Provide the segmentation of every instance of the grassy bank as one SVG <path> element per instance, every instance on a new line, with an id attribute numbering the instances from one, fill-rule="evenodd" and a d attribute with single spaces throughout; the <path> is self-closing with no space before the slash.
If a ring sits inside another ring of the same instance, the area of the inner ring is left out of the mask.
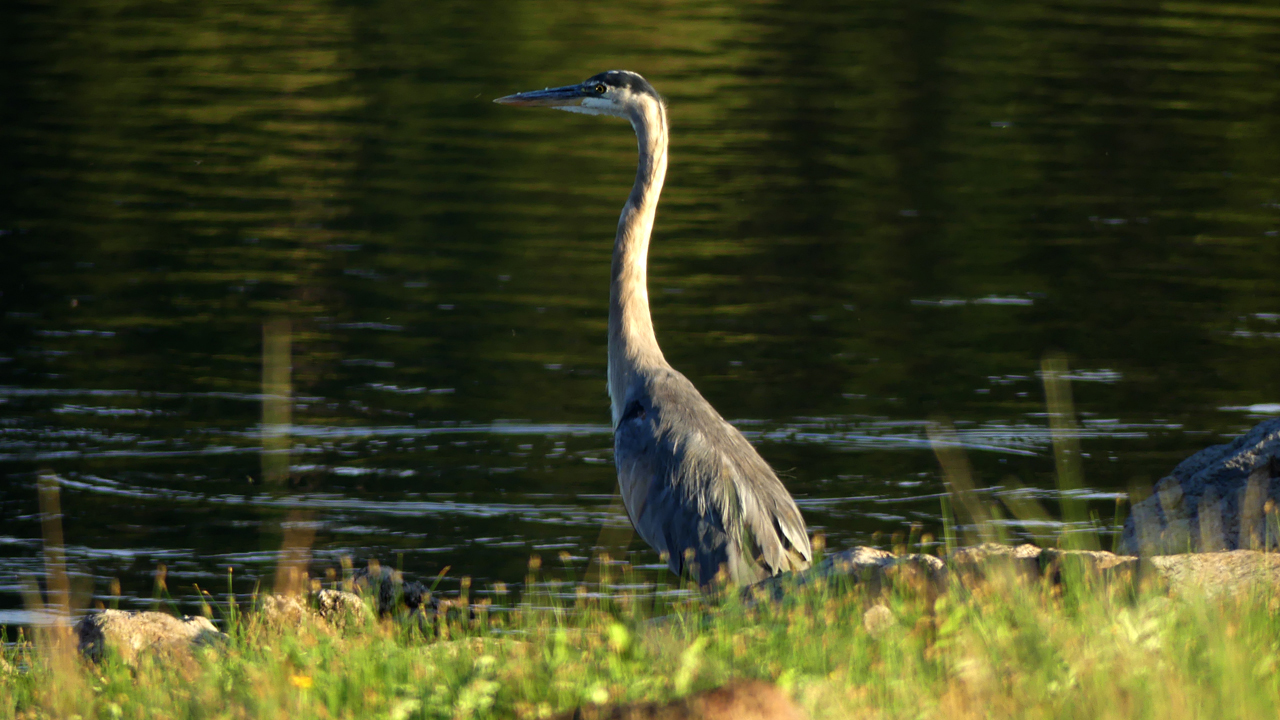
<path id="1" fill-rule="evenodd" d="M 1271 718 L 1280 714 L 1280 599 L 1271 587 L 1209 599 L 1193 590 L 1171 597 L 1164 587 L 1133 585 L 1132 575 L 1116 574 L 1109 583 L 1063 567 L 1063 585 L 994 571 L 981 582 L 951 582 L 941 592 L 921 578 L 902 574 L 872 595 L 871 585 L 840 576 L 787 591 L 781 600 L 749 600 L 732 591 L 716 599 L 694 591 L 673 604 L 633 577 L 602 594 L 586 593 L 587 586 L 527 579 L 528 592 L 516 602 L 494 587 L 489 606 L 461 601 L 425 620 L 355 615 L 338 627 L 321 620 L 274 625 L 228 601 L 208 609 L 229 635 L 227 642 L 189 654 L 141 656 L 134 664 L 110 653 L 97 664 L 81 658 L 66 632 L 44 631 L 5 645 L 0 658 L 0 718 L 396 718 L 539 718 L 587 704 L 670 700 L 732 680 L 754 678 L 777 683 L 814 718 Z M 1043 368 L 1061 492 L 1062 548 L 1098 548 L 1097 520 L 1075 496 L 1082 485 L 1065 362 L 1050 357 Z M 977 501 L 976 484 L 954 432 L 942 421 L 930 429 L 948 489 L 942 505 L 944 549 L 1002 538 L 996 508 Z M 45 537 L 50 605 L 68 606 L 59 526 L 47 519 Z M 1004 502 L 1015 518 L 1035 528 L 1054 524 L 1034 499 Z M 56 482 L 41 480 L 41 502 L 45 518 L 58 518 Z"/>
<path id="2" fill-rule="evenodd" d="M 92 665 L 51 640 L 8 647 L 0 677 L 0 717 L 165 718 L 191 717 L 518 718 L 547 716 L 583 703 L 671 699 L 739 677 L 777 681 L 815 718 L 887 717 L 1275 718 L 1280 707 L 1280 601 L 1263 592 L 1220 600 L 1169 597 L 1160 591 L 1082 582 L 1067 588 L 996 577 L 984 584 L 939 595 L 905 581 L 874 598 L 843 579 L 798 591 L 779 604 L 691 599 L 656 621 L 652 602 L 624 593 L 609 599 L 581 596 L 575 602 L 542 597 L 466 618 L 456 616 L 427 625 L 362 617 L 338 631 L 319 621 L 296 627 L 269 627 L 248 616 L 226 615 L 229 643 L 185 657 L 145 659 L 133 667 L 113 657 Z M 895 622 L 872 632 L 863 615 L 874 602 L 888 606 Z"/>

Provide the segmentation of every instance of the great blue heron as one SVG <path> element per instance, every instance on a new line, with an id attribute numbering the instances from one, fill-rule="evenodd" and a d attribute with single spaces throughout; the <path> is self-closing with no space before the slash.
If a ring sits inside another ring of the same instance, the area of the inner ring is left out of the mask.
<path id="1" fill-rule="evenodd" d="M 678 575 L 692 572 L 703 586 L 712 582 L 722 567 L 735 584 L 746 585 L 778 573 L 807 568 L 813 558 L 805 525 L 796 504 L 768 464 L 738 430 L 722 418 L 689 381 L 667 363 L 654 335 L 646 286 L 647 253 L 654 218 L 667 167 L 668 125 L 665 103 L 643 76 L 629 71 L 607 71 L 574 85 L 515 94 L 494 101 L 509 105 L 547 107 L 584 114 L 617 116 L 630 121 L 638 138 L 639 160 L 635 183 L 621 214 L 613 250 L 608 329 L 608 383 L 615 439 L 615 460 L 623 502 L 634 528 L 649 545 L 667 557 L 670 569 Z"/>

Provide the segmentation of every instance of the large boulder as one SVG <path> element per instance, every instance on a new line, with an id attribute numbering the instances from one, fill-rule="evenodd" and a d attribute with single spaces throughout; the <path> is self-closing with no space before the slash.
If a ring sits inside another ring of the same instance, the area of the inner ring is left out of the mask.
<path id="1" fill-rule="evenodd" d="M 196 647 L 218 643 L 227 638 L 205 616 L 186 616 L 179 618 L 162 612 L 106 610 L 83 617 L 75 626 L 80 651 L 92 659 L 100 659 L 106 649 L 112 649 L 127 662 L 133 663 L 141 654 L 148 652 L 169 653 L 185 653 Z"/>
<path id="2" fill-rule="evenodd" d="M 1231 443 L 1209 447 L 1184 460 L 1169 475 L 1158 482 L 1151 497 L 1135 504 L 1124 528 L 1122 540 L 1126 552 L 1147 556 L 1243 549 L 1265 549 L 1280 546 L 1280 513 L 1275 512 L 1280 500 L 1280 417 L 1261 423 Z"/>

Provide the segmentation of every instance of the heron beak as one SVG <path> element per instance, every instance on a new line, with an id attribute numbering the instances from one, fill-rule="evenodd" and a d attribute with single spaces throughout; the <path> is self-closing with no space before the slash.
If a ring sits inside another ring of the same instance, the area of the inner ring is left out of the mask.
<path id="1" fill-rule="evenodd" d="M 555 88 L 550 88 L 539 91 L 522 92 L 495 99 L 495 103 L 515 106 L 538 107 L 560 107 L 581 105 L 583 100 L 586 95 L 579 84 Z"/>

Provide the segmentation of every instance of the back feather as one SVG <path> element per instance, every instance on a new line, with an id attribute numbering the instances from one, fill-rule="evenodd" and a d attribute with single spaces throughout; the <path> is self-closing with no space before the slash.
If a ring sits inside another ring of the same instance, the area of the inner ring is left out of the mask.
<path id="1" fill-rule="evenodd" d="M 624 503 L 639 534 L 660 552 L 668 552 L 671 570 L 682 574 L 693 569 L 685 559 L 686 550 L 691 550 L 700 584 L 710 583 L 723 565 L 735 584 L 746 585 L 777 573 L 806 569 L 813 558 L 803 518 L 788 492 L 766 462 L 740 432 L 720 416 L 685 377 L 670 368 L 650 372 L 629 396 L 615 432 L 615 456 Z"/>

